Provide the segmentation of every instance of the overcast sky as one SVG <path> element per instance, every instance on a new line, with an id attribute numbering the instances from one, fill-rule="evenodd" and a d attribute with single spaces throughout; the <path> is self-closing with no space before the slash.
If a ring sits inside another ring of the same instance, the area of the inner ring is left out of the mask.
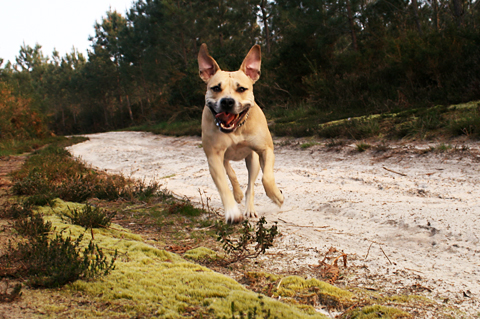
<path id="1" fill-rule="evenodd" d="M 105 16 L 110 7 L 123 15 L 131 6 L 134 0 L 12 0 L 0 0 L 0 58 L 4 59 L 4 66 L 7 60 L 14 61 L 23 43 L 33 47 L 37 43 L 41 45 L 43 54 L 51 57 L 54 47 L 62 56 L 72 51 L 73 46 L 85 55 L 89 44 L 88 37 L 94 34 L 94 23 Z"/>

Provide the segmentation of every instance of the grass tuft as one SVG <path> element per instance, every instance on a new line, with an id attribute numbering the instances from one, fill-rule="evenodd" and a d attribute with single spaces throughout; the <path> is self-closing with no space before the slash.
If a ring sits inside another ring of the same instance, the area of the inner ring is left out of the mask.
<path id="1" fill-rule="evenodd" d="M 358 152 L 364 152 L 370 148 L 371 148 L 371 145 L 363 142 L 356 144 L 356 148 Z"/>

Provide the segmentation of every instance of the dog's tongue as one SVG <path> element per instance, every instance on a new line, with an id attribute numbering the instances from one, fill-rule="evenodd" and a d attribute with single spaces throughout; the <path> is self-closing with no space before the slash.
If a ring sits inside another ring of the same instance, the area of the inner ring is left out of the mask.
<path id="1" fill-rule="evenodd" d="M 236 118 L 236 115 L 234 114 L 229 113 L 225 112 L 223 112 L 215 115 L 215 117 L 223 122 L 228 126 L 230 125 L 232 121 Z"/>

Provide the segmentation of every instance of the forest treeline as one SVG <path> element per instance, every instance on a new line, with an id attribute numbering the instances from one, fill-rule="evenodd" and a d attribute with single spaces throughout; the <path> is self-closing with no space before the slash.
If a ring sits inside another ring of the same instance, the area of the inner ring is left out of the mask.
<path id="1" fill-rule="evenodd" d="M 203 107 L 205 87 L 198 76 L 197 55 L 200 45 L 205 42 L 221 67 L 226 70 L 236 70 L 251 46 L 257 43 L 262 45 L 262 76 L 255 89 L 257 103 L 268 111 L 308 108 L 313 117 L 316 110 L 334 114 L 338 117 L 387 112 L 480 99 L 480 0 L 221 0 L 217 1 L 139 0 L 124 14 L 111 11 L 93 26 L 90 48 L 86 57 L 74 49 L 63 57 L 54 51 L 49 57 L 43 53 L 40 45 L 23 45 L 15 61 L 0 61 L 0 138 L 24 136 L 38 137 L 52 131 L 58 134 L 84 133 L 117 129 L 139 124 L 199 118 Z"/>

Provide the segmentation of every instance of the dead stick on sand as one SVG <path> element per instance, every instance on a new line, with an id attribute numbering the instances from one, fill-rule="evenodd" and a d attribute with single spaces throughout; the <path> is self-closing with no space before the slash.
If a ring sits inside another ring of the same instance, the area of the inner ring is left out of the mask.
<path id="1" fill-rule="evenodd" d="M 397 172 L 388 168 L 384 166 L 383 165 L 383 169 L 384 169 L 390 172 L 403 176 L 407 176 L 408 175 L 398 172 Z"/>
<path id="2" fill-rule="evenodd" d="M 391 264 L 393 264 L 388 257 L 381 246 L 380 247 L 380 248 L 382 252 L 387 259 L 390 263 Z"/>
<path id="3" fill-rule="evenodd" d="M 370 249 L 374 243 L 372 242 L 369 247 L 366 255 L 364 259 L 364 262 L 366 260 L 369 254 Z"/>
<path id="4" fill-rule="evenodd" d="M 280 218 L 277 219 L 285 223 L 290 224 L 294 227 L 311 228 L 327 228 L 331 226 L 321 226 L 305 225 L 298 225 L 291 222 L 286 221 Z"/>

